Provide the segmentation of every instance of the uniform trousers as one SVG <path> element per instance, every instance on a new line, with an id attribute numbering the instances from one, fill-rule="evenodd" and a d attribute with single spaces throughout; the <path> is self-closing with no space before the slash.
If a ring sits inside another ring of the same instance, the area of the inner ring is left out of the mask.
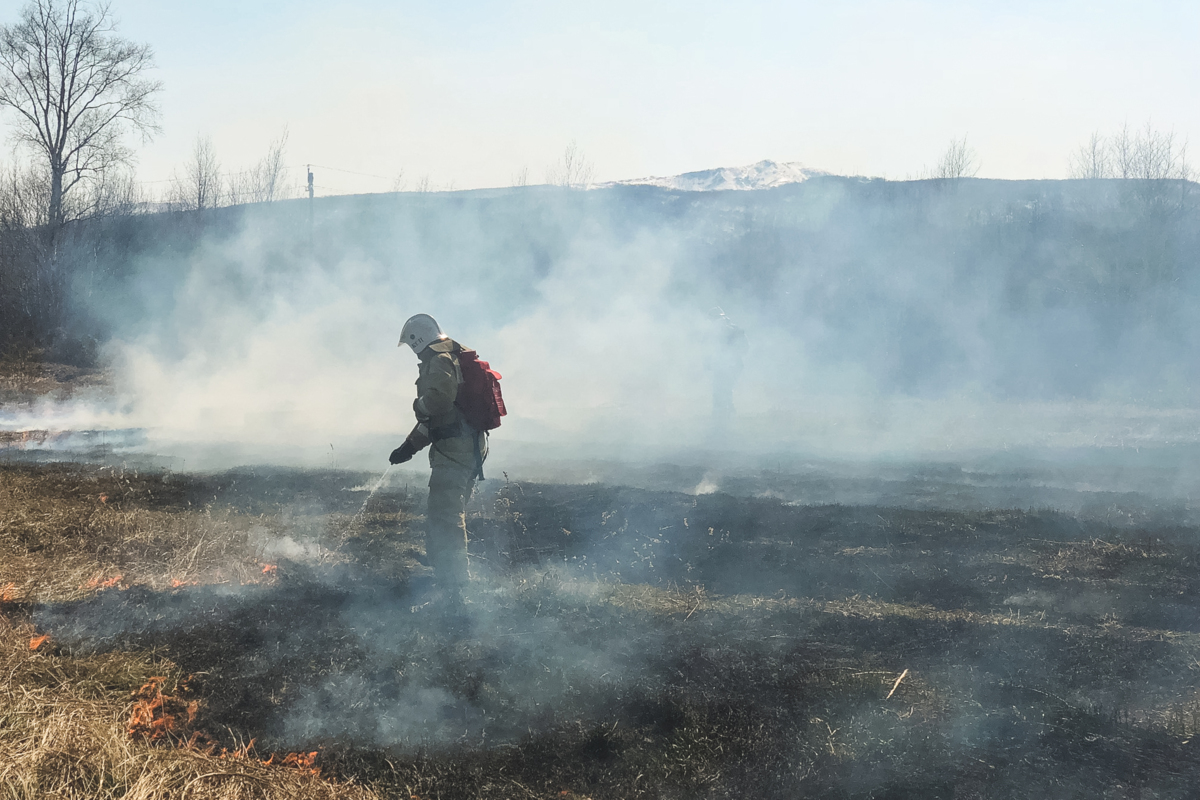
<path id="1" fill-rule="evenodd" d="M 427 512 L 426 553 L 436 581 L 447 590 L 460 590 L 469 578 L 469 570 L 465 510 L 474 488 L 477 469 L 474 435 L 467 435 L 439 440 L 431 445 L 430 459 L 431 471 Z"/>

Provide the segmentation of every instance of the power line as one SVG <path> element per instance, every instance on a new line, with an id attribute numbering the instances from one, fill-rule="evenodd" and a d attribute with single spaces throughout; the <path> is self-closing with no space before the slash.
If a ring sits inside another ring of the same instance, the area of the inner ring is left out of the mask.
<path id="1" fill-rule="evenodd" d="M 397 175 L 387 176 L 315 164 L 306 165 L 290 165 L 287 169 L 316 168 L 360 176 L 375 178 L 381 180 L 392 181 L 396 180 Z M 148 180 L 138 180 L 133 182 L 139 185 L 143 185 L 174 182 L 175 178 L 170 179 Z M 223 171 L 224 175 L 229 177 L 245 175 L 251 173 L 252 169 L 233 171 Z"/>
<path id="2" fill-rule="evenodd" d="M 313 168 L 325 169 L 339 172 L 390 181 L 394 180 L 396 176 L 385 176 L 355 171 L 315 164 L 309 164 L 308 167 Z"/>

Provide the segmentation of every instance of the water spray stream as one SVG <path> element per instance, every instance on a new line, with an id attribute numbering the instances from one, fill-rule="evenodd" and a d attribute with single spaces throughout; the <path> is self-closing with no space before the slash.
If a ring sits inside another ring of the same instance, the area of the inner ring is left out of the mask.
<path id="1" fill-rule="evenodd" d="M 347 528 L 352 527 L 366 509 L 367 505 L 374 495 L 380 489 L 387 477 L 393 465 L 389 464 L 368 494 L 360 508 L 347 524 Z"/>

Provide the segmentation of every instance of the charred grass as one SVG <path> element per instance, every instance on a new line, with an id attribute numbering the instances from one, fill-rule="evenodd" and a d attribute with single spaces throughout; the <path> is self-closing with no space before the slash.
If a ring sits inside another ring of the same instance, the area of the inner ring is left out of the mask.
<path id="1" fill-rule="evenodd" d="M 422 573 L 420 495 L 391 487 L 374 497 L 361 515 L 363 475 L 255 469 L 205 476 L 57 466 L 0 468 L 0 677 L 0 797 L 681 797 L 1189 797 L 1200 776 L 1200 580 L 1194 575 L 1198 531 L 1168 521 L 1119 525 L 1047 511 L 935 512 L 893 508 L 787 505 L 775 500 L 652 492 L 612 487 L 509 484 L 477 501 L 471 519 L 477 583 L 463 608 L 447 608 Z M 131 715 L 154 677 L 158 692 L 195 711 L 156 741 L 128 734 Z M 316 752 L 320 776 L 280 763 L 284 752 Z"/>

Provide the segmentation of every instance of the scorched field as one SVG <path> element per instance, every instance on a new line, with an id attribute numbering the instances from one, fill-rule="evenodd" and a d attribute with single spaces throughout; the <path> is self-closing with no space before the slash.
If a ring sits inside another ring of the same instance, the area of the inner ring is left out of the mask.
<path id="1" fill-rule="evenodd" d="M 889 507 L 788 504 L 776 499 L 582 485 L 487 481 L 471 508 L 474 583 L 462 611 L 445 607 L 422 562 L 423 490 L 394 482 L 364 501 L 373 476 L 350 472 L 250 469 L 206 475 L 75 465 L 7 464 L 0 471 L 0 798 L 793 798 L 1190 797 L 1200 781 L 1200 623 L 1199 530 L 1183 515 L 1102 516 L 1041 510 L 935 511 Z"/>

